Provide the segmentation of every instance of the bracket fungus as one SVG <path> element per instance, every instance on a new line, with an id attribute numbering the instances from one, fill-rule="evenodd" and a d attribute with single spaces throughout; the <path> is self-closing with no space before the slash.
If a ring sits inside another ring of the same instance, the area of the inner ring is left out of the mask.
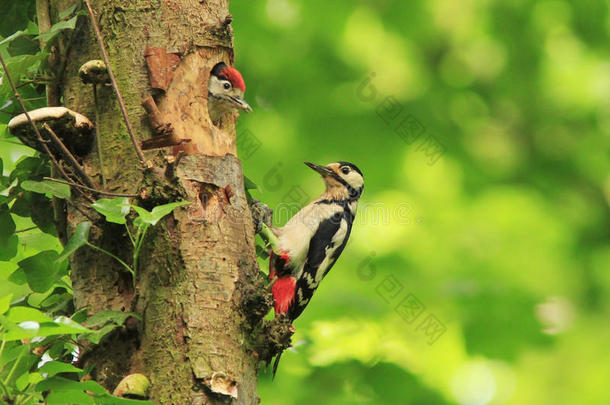
<path id="1" fill-rule="evenodd" d="M 91 60 L 82 65 L 79 70 L 78 74 L 84 84 L 107 84 L 111 83 L 107 68 L 105 63 L 101 60 Z"/>
<path id="2" fill-rule="evenodd" d="M 136 373 L 124 377 L 119 383 L 113 392 L 113 395 L 125 398 L 142 399 L 147 399 L 150 387 L 150 382 L 146 376 L 140 373 Z"/>
<path id="3" fill-rule="evenodd" d="M 232 378 L 228 376 L 222 372 L 214 372 L 210 378 L 205 381 L 206 386 L 214 393 L 228 398 L 234 399 L 238 399 L 238 383 Z"/>
<path id="4" fill-rule="evenodd" d="M 93 138 L 92 134 L 93 124 L 88 118 L 83 115 L 64 107 L 46 107 L 27 112 L 35 125 L 40 129 L 46 142 L 50 137 L 42 127 L 46 123 L 56 134 L 69 151 L 78 156 L 84 156 L 89 152 L 92 144 Z M 17 137 L 25 144 L 41 152 L 45 151 L 41 145 L 34 130 L 25 113 L 23 113 L 9 120 L 8 129 L 11 134 Z M 53 153 L 59 153 L 58 147 L 49 141 L 49 147 Z"/>

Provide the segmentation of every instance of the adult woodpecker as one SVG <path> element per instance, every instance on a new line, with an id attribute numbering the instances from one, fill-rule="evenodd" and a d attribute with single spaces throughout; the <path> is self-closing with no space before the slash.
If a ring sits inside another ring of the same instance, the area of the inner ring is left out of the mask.
<path id="1" fill-rule="evenodd" d="M 247 112 L 253 111 L 251 107 L 243 98 L 246 87 L 242 76 L 239 71 L 232 67 L 228 66 L 224 63 L 220 62 L 212 69 L 208 83 L 208 112 L 211 119 L 214 123 L 218 123 L 221 117 L 226 113 L 237 109 Z"/>
<path id="2" fill-rule="evenodd" d="M 359 199 L 363 191 L 364 183 L 362 172 L 352 163 L 340 161 L 323 166 L 307 162 L 305 164 L 320 174 L 325 182 L 326 189 L 323 194 L 303 208 L 281 228 L 263 229 L 274 233 L 266 238 L 273 241 L 270 257 L 270 279 L 275 279 L 272 289 L 276 316 L 284 313 L 292 323 L 304 310 L 322 280 L 332 267 L 344 249 L 350 235 Z M 273 368 L 273 375 L 275 375 L 281 354 L 276 357 Z"/>

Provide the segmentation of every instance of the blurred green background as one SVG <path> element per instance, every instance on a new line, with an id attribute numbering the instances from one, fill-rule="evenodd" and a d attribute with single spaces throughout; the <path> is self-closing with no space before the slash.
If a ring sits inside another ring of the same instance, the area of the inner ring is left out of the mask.
<path id="1" fill-rule="evenodd" d="M 287 220 L 285 205 L 303 205 L 322 191 L 322 181 L 301 162 L 327 163 L 341 159 L 355 163 L 364 172 L 366 185 L 350 243 L 296 324 L 295 347 L 283 355 L 275 382 L 267 374 L 261 375 L 260 392 L 263 404 L 549 404 L 610 404 L 610 242 L 610 20 L 608 1 L 522 1 L 377 0 L 310 2 L 302 0 L 231 1 L 237 65 L 247 83 L 246 97 L 255 111 L 238 119 L 238 146 L 246 174 L 262 189 L 252 194 L 275 208 L 278 226 Z M 59 249 L 58 241 L 37 231 L 19 234 L 20 256 L 44 249 Z M 0 152 L 6 175 L 29 149 L 16 145 L 13 138 L 2 138 Z M 15 217 L 18 230 L 33 225 L 28 219 Z M 6 19 L 4 37 L 18 29 Z"/>
<path id="2" fill-rule="evenodd" d="M 610 404 L 610 219 L 610 19 L 607 1 L 424 1 L 372 0 L 364 1 L 232 0 L 230 9 L 234 17 L 236 63 L 247 83 L 246 97 L 255 111 L 239 118 L 238 145 L 246 173 L 263 191 L 254 194 L 278 210 L 282 204 L 317 197 L 323 182 L 301 162 L 351 161 L 365 174 L 365 190 L 350 243 L 296 324 L 295 351 L 284 353 L 275 381 L 262 376 L 260 390 L 263 404 Z M 395 131 L 408 116 L 426 130 L 409 144 Z M 288 219 L 281 208 L 276 219 L 280 226 Z"/>

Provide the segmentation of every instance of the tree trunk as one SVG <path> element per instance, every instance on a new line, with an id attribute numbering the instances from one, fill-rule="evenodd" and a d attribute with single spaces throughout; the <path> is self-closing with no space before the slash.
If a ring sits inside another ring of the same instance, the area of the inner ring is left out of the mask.
<path id="1" fill-rule="evenodd" d="M 141 104 L 142 99 L 153 95 L 165 121 L 171 123 L 176 139 L 187 138 L 191 141 L 180 148 L 186 155 L 174 163 L 164 158 L 169 150 L 145 152 L 151 167 L 141 165 L 133 148 L 112 87 L 97 86 L 98 102 L 95 106 L 92 84 L 84 85 L 77 75 L 83 62 L 102 57 L 90 20 L 82 16 L 73 37 L 64 48 L 65 69 L 59 73 L 64 105 L 95 120 L 97 110 L 99 121 L 95 122 L 102 152 L 106 191 L 139 194 L 140 198 L 131 202 L 148 208 L 171 201 L 188 200 L 192 204 L 177 209 L 148 232 L 140 259 L 134 290 L 131 278 L 112 258 L 88 248 L 81 248 L 70 261 L 76 308 L 89 308 L 89 314 L 104 310 L 132 311 L 142 316 L 141 323 L 134 317 L 99 345 L 85 350 L 80 359 L 82 367 L 93 365 L 92 377 L 111 390 L 125 375 L 137 372 L 148 376 L 151 382 L 151 399 L 160 404 L 195 404 L 222 403 L 255 404 L 258 400 L 256 391 L 258 358 L 246 346 L 252 318 L 243 312 L 247 286 L 258 286 L 261 282 L 255 255 L 253 226 L 245 195 L 241 165 L 236 157 L 234 119 L 227 116 L 220 129 L 212 126 L 207 113 L 207 82 L 211 68 L 221 60 L 231 65 L 233 58 L 231 18 L 228 11 L 228 0 L 146 0 L 92 0 L 92 5 L 97 17 L 115 75 L 137 138 L 141 141 L 152 136 L 149 119 Z M 87 220 L 82 211 L 94 220 L 90 241 L 129 262 L 133 251 L 124 227 L 106 223 L 78 193 L 73 192 L 78 210 L 69 205 L 66 215 L 69 235 L 79 222 Z M 146 48 L 164 48 L 170 56 L 159 66 L 174 74 L 166 91 L 152 91 L 147 65 Z M 95 148 L 82 160 L 87 172 L 101 186 L 100 160 Z M 58 12 L 71 6 L 71 0 L 51 0 L 51 14 L 57 22 Z"/>

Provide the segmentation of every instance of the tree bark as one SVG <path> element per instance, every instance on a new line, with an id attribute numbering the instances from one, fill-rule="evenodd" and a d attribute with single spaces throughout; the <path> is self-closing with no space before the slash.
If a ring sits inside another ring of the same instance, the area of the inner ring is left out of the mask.
<path id="1" fill-rule="evenodd" d="M 257 357 L 247 346 L 253 317 L 244 312 L 244 299 L 252 303 L 252 287 L 261 284 L 255 253 L 253 226 L 245 195 L 240 161 L 236 158 L 234 118 L 227 118 L 220 129 L 212 126 L 207 113 L 207 82 L 211 68 L 220 61 L 231 64 L 233 59 L 231 19 L 228 10 L 228 0 L 201 1 L 197 0 L 92 0 L 115 75 L 137 137 L 142 141 L 153 134 L 141 100 L 153 94 L 161 113 L 171 125 L 175 138 L 192 140 L 180 148 L 185 155 L 176 163 L 163 157 L 169 150 L 145 152 L 152 165 L 145 169 L 139 164 L 111 86 L 98 86 L 98 106 L 95 106 L 91 84 L 85 85 L 78 79 L 78 69 L 89 60 L 102 58 L 89 18 L 82 17 L 66 50 L 65 72 L 59 73 L 64 105 L 93 119 L 99 112 L 99 122 L 95 122 L 104 156 L 106 191 L 140 194 L 137 203 L 147 208 L 175 200 L 189 200 L 191 204 L 176 210 L 148 232 L 141 255 L 134 290 L 131 278 L 113 259 L 88 248 L 81 248 L 71 260 L 73 290 L 77 309 L 88 307 L 91 314 L 104 310 L 133 311 L 143 316 L 141 322 L 133 318 L 97 346 L 88 348 L 81 355 L 81 367 L 94 366 L 91 376 L 111 391 L 124 375 L 139 372 L 151 380 L 151 399 L 160 404 L 257 403 Z M 89 240 L 129 262 L 133 251 L 124 227 L 107 223 L 74 192 L 76 205 L 95 221 Z M 179 56 L 171 80 L 165 93 L 151 89 L 145 54 L 146 47 L 160 47 Z M 81 159 L 89 175 L 101 184 L 100 162 L 94 149 Z M 68 234 L 86 217 L 79 211 L 70 206 L 67 213 Z M 70 6 L 70 0 L 51 0 L 52 14 L 56 21 L 58 12 Z"/>

